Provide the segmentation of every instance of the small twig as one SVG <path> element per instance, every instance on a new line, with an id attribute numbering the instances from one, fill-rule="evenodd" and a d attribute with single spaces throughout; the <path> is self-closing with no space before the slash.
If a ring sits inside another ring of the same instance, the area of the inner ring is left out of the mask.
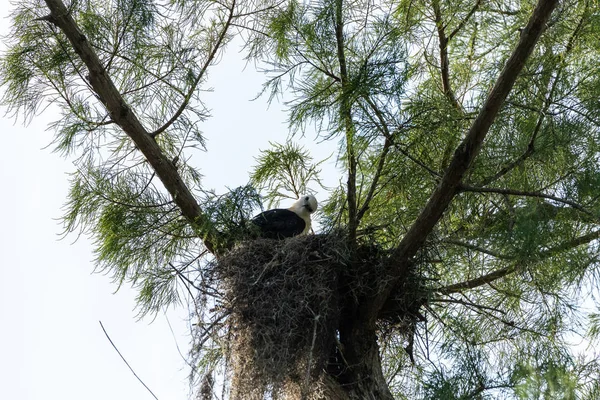
<path id="1" fill-rule="evenodd" d="M 482 0 L 477 0 L 475 4 L 465 17 L 453 31 L 447 36 L 447 41 L 451 41 L 456 34 L 463 28 L 481 4 Z"/>
<path id="2" fill-rule="evenodd" d="M 164 315 L 170 331 L 172 335 L 177 350 L 180 356 L 185 363 L 191 368 L 194 373 L 196 369 L 196 366 L 189 362 L 187 358 L 182 353 L 178 343 L 177 340 L 176 336 L 166 312 L 165 311 Z"/>
<path id="3" fill-rule="evenodd" d="M 56 25 L 56 21 L 54 17 L 50 14 L 37 18 L 33 19 L 33 21 L 45 21 L 54 25 Z"/>
<path id="4" fill-rule="evenodd" d="M 150 137 L 155 138 L 174 124 L 187 108 L 191 100 L 196 89 L 206 74 L 206 72 L 217 56 L 219 50 L 221 50 L 222 46 L 226 39 L 229 29 L 234 18 L 234 11 L 237 3 L 233 1 L 229 10 L 229 14 L 218 37 L 205 62 L 202 66 L 198 74 L 193 81 L 180 106 L 171 118 L 163 125 L 153 132 L 149 133 Z"/>
<path id="5" fill-rule="evenodd" d="M 512 260 L 516 258 L 513 256 L 499 253 L 480 246 L 454 239 L 445 239 L 441 242 L 445 243 L 463 247 L 472 250 L 491 256 L 495 258 L 506 260 Z"/>
<path id="6" fill-rule="evenodd" d="M 393 137 L 400 129 L 396 129 L 394 132 L 390 132 L 385 121 L 383 114 L 374 102 L 369 98 L 365 96 L 363 98 L 375 114 L 379 122 L 373 121 L 378 129 L 386 139 L 385 145 L 392 145 L 402 154 L 414 163 L 428 171 L 437 180 L 441 179 L 441 175 L 419 160 L 409 154 L 408 151 L 401 147 L 401 145 L 395 142 Z M 382 153 L 383 159 L 383 163 L 385 160 L 385 155 Z"/>
<path id="7" fill-rule="evenodd" d="M 461 282 L 436 289 L 437 292 L 444 294 L 448 294 L 460 292 L 464 290 L 472 289 L 492 282 L 511 274 L 517 270 L 516 266 L 513 265 L 508 267 L 502 268 L 498 270 L 493 271 L 485 275 L 467 281 Z"/>
<path id="8" fill-rule="evenodd" d="M 310 380 L 310 373 L 312 361 L 312 357 L 315 345 L 317 334 L 317 328 L 318 322 L 320 318 L 320 315 L 316 315 L 314 319 L 313 336 L 312 334 L 311 348 L 309 354 L 309 359 L 307 364 L 307 368 L 304 387 L 302 391 L 302 399 L 306 398 L 309 386 Z"/>
<path id="9" fill-rule="evenodd" d="M 157 396 L 153 393 L 145 383 L 140 378 L 129 364 L 121 353 L 113 342 L 108 334 L 105 329 L 101 321 L 99 321 L 101 327 L 104 333 L 111 344 L 115 350 L 134 375 L 138 380 L 148 391 L 156 400 L 158 400 Z"/>
<path id="10" fill-rule="evenodd" d="M 252 285 L 254 285 L 258 284 L 258 283 L 264 274 L 266 270 L 276 265 L 277 263 L 277 255 L 275 255 L 264 267 L 263 269 Z"/>
<path id="11" fill-rule="evenodd" d="M 477 312 L 476 310 L 484 310 L 497 312 L 502 314 L 506 314 L 506 311 L 500 309 L 482 305 L 481 304 L 477 304 L 467 300 L 458 299 L 451 297 L 447 299 L 445 298 L 434 298 L 429 300 L 430 303 L 450 303 L 459 304 L 470 308 Z"/>

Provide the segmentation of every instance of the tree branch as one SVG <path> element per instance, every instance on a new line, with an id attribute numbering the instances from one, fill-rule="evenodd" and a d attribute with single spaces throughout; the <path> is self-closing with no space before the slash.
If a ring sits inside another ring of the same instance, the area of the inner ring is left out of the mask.
<path id="1" fill-rule="evenodd" d="M 439 181 L 442 177 L 441 174 L 431 168 L 426 164 L 413 156 L 399 144 L 392 141 L 392 143 L 397 151 L 398 151 L 411 161 L 427 171 L 434 179 L 435 181 Z"/>
<path id="2" fill-rule="evenodd" d="M 459 191 L 482 193 L 493 193 L 507 195 L 531 197 L 542 198 L 547 199 L 566 204 L 584 213 L 594 217 L 598 217 L 578 203 L 570 200 L 538 192 L 533 192 L 510 189 L 494 188 L 477 187 L 464 184 L 459 185 Z"/>
<path id="3" fill-rule="evenodd" d="M 379 123 L 373 120 L 373 122 L 377 127 L 378 129 L 390 144 L 390 146 L 393 145 L 397 150 L 411 161 L 424 169 L 429 173 L 437 180 L 441 179 L 441 175 L 436 171 L 432 169 L 427 165 L 423 162 L 417 159 L 408 153 L 408 151 L 401 147 L 402 146 L 394 141 L 393 137 L 400 129 L 396 129 L 393 133 L 389 131 L 382 112 L 372 100 L 365 96 L 363 98 L 375 114 L 379 122 Z"/>
<path id="4" fill-rule="evenodd" d="M 562 57 L 562 61 L 559 66 L 553 81 L 547 94 L 541 109 L 531 111 L 539 112 L 539 116 L 535 127 L 527 147 L 523 154 L 512 162 L 504 166 L 495 174 L 484 179 L 478 186 L 486 186 L 505 175 L 515 168 L 519 166 L 533 154 L 535 150 L 535 141 L 541 129 L 544 120 L 548 113 L 550 107 L 553 101 L 554 93 L 557 87 L 560 75 L 562 74 L 566 64 L 564 61 L 573 48 L 575 40 L 582 28 L 585 20 L 585 11 L 584 14 L 580 19 L 578 24 L 569 38 Z"/>
<path id="5" fill-rule="evenodd" d="M 351 244 L 355 244 L 356 232 L 358 227 L 357 210 L 356 178 L 357 170 L 357 163 L 354 145 L 354 128 L 352 119 L 351 106 L 349 95 L 349 79 L 346 60 L 343 27 L 343 0 L 336 0 L 335 7 L 335 16 L 334 25 L 336 39 L 337 53 L 340 71 L 340 77 L 342 88 L 342 94 L 340 108 L 341 116 L 344 124 L 348 164 L 347 195 L 349 220 L 348 225 L 348 230 L 349 240 Z"/>
<path id="6" fill-rule="evenodd" d="M 150 389 L 142 380 L 136 373 L 115 345 L 105 329 L 101 321 L 99 321 L 101 327 L 105 335 L 115 350 L 133 374 L 138 380 L 156 400 L 159 400 L 156 396 Z"/>
<path id="7" fill-rule="evenodd" d="M 448 41 L 452 40 L 455 35 L 464 27 L 469 20 L 479 7 L 481 4 L 482 0 L 477 0 L 474 6 L 473 7 L 465 17 L 453 31 L 448 35 L 447 39 Z"/>
<path id="8" fill-rule="evenodd" d="M 143 126 L 133 111 L 127 104 L 107 73 L 100 60 L 85 36 L 80 30 L 74 20 L 61 0 L 45 0 L 47 6 L 50 10 L 52 22 L 65 34 L 75 51 L 86 65 L 89 71 L 89 81 L 95 91 L 102 100 L 113 121 L 119 125 L 141 151 L 158 176 L 185 218 L 193 225 L 202 236 L 205 246 L 210 252 L 214 254 L 217 232 L 211 226 L 208 219 L 203 213 L 199 205 L 187 186 L 183 181 L 176 168 L 161 150 L 159 146 Z"/>
<path id="9" fill-rule="evenodd" d="M 377 167 L 370 186 L 363 204 L 357 213 L 357 222 L 358 224 L 366 212 L 369 209 L 369 205 L 374 195 L 385 164 L 386 158 L 392 143 L 390 140 L 386 139 L 382 150 L 378 160 Z"/>
<path id="10" fill-rule="evenodd" d="M 464 291 L 462 290 L 472 289 L 487 284 L 491 283 L 508 275 L 518 270 L 519 266 L 519 262 L 516 262 L 511 265 L 470 280 L 450 285 L 435 289 L 432 291 L 444 294 L 449 294 Z M 567 242 L 562 243 L 559 245 L 539 253 L 535 258 L 536 261 L 542 261 L 558 253 L 572 249 L 600 238 L 600 230 L 596 230 Z"/>
<path id="11" fill-rule="evenodd" d="M 409 272 L 411 259 L 423 245 L 427 237 L 433 229 L 457 193 L 462 179 L 479 152 L 485 137 L 489 129 L 534 47 L 545 27 L 547 21 L 558 2 L 557 0 L 539 0 L 537 5 L 514 50 L 482 107 L 477 117 L 473 122 L 464 139 L 457 149 L 443 177 L 422 211 L 392 254 L 388 261 L 390 275 L 393 277 L 367 307 L 364 314 L 369 324 L 374 324 L 381 309 L 392 292 L 398 281 L 402 280 Z"/>
<path id="12" fill-rule="evenodd" d="M 444 243 L 450 244 L 462 247 L 482 253 L 493 257 L 498 259 L 509 260 L 514 259 L 514 257 L 507 255 L 498 253 L 493 251 L 467 242 L 463 242 L 458 240 L 452 239 L 446 239 L 441 241 Z"/>
<path id="13" fill-rule="evenodd" d="M 299 48 L 295 47 L 295 51 L 305 60 L 305 62 L 314 68 L 332 79 L 336 82 L 341 82 L 341 78 L 337 76 L 323 67 L 323 68 L 310 61 L 310 60 Z"/>
<path id="14" fill-rule="evenodd" d="M 577 247 L 581 245 L 589 243 L 594 240 L 600 238 L 600 229 L 591 232 L 587 234 L 576 238 L 566 242 L 564 242 L 559 245 L 544 251 L 540 253 L 537 257 L 538 260 L 542 260 L 564 251 L 566 251 Z"/>
<path id="15" fill-rule="evenodd" d="M 456 109 L 462 112 L 462 107 L 456 98 L 451 88 L 449 74 L 449 68 L 448 45 L 450 38 L 445 35 L 445 27 L 443 23 L 439 4 L 439 0 L 433 0 L 432 3 L 438 35 L 440 54 L 440 66 L 442 82 L 442 86 L 444 94 Z"/>
<path id="16" fill-rule="evenodd" d="M 503 314 L 506 312 L 500 309 L 479 304 L 474 303 L 469 301 L 451 297 L 447 299 L 445 298 L 435 298 L 428 300 L 428 304 L 437 303 L 451 303 L 458 304 L 480 311 L 480 310 L 491 311 Z"/>
<path id="17" fill-rule="evenodd" d="M 162 126 L 149 135 L 153 138 L 160 134 L 170 127 L 181 115 L 187 107 L 198 85 L 204 76 L 208 68 L 212 63 L 215 58 L 217 53 L 220 49 L 222 44 L 231 25 L 233 19 L 236 2 L 233 0 L 230 8 L 228 18 L 219 35 L 218 38 L 206 60 L 190 88 L 179 108 L 169 120 Z"/>
<path id="18" fill-rule="evenodd" d="M 357 221 L 358 224 L 368 209 L 371 201 L 375 193 L 390 148 L 393 143 L 392 138 L 382 113 L 375 103 L 366 95 L 364 99 L 374 112 L 379 122 L 378 126 L 386 138 L 382 151 L 380 155 L 375 173 L 366 197 L 364 202 L 357 214 Z"/>
<path id="19" fill-rule="evenodd" d="M 460 292 L 467 289 L 472 289 L 492 282 L 502 278 L 514 272 L 518 268 L 514 265 L 500 269 L 479 277 L 466 281 L 439 288 L 434 291 L 444 294 L 450 294 Z"/>

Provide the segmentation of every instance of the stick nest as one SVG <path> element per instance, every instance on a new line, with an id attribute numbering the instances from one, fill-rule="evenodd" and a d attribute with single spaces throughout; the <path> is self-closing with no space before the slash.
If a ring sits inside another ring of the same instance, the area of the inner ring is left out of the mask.
<path id="1" fill-rule="evenodd" d="M 374 247 L 362 246 L 354 254 L 351 261 L 346 239 L 343 234 L 331 233 L 317 235 L 299 236 L 282 241 L 263 239 L 244 242 L 218 260 L 213 269 L 222 285 L 229 316 L 231 358 L 234 366 L 231 399 L 261 399 L 269 392 L 277 398 L 277 393 L 288 391 L 290 383 L 300 388 L 306 394 L 309 386 L 321 378 L 331 354 L 335 351 L 337 330 L 341 318 L 348 318 L 344 313 L 361 299 L 377 292 L 382 283 L 384 254 Z"/>

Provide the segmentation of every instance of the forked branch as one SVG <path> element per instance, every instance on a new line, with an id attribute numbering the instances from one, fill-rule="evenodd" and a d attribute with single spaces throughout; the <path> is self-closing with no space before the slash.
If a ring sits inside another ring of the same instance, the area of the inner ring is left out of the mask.
<path id="1" fill-rule="evenodd" d="M 462 179 L 476 157 L 489 130 L 499 111 L 542 33 L 551 14 L 559 0 L 539 0 L 537 5 L 515 48 L 483 105 L 477 117 L 466 134 L 465 138 L 456 150 L 452 159 L 442 179 L 417 218 L 392 254 L 389 260 L 389 272 L 392 277 L 384 288 L 368 307 L 364 314 L 368 318 L 367 322 L 374 325 L 379 312 L 392 292 L 396 284 L 406 276 L 410 269 L 410 260 L 424 244 L 426 239 L 442 216 L 457 193 Z"/>
<path id="2" fill-rule="evenodd" d="M 442 84 L 442 89 L 444 94 L 455 108 L 462 113 L 462 107 L 458 101 L 450 85 L 450 73 L 448 49 L 448 44 L 453 37 L 457 34 L 479 6 L 480 0 L 478 0 L 474 7 L 468 15 L 450 35 L 446 35 L 445 29 L 446 27 L 442 19 L 442 15 L 439 0 L 433 0 L 432 4 L 438 37 L 440 56 L 440 68 Z"/>

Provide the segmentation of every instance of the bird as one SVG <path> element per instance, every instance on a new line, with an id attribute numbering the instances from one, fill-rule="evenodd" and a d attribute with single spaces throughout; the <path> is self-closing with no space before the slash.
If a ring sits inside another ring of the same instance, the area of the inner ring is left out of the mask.
<path id="1" fill-rule="evenodd" d="M 262 212 L 251 219 L 252 224 L 258 228 L 259 236 L 264 238 L 281 240 L 299 235 L 308 233 L 311 227 L 311 222 L 310 215 L 317 209 L 318 205 L 316 198 L 312 195 L 304 195 L 297 200 L 288 209 L 273 209 Z"/>

